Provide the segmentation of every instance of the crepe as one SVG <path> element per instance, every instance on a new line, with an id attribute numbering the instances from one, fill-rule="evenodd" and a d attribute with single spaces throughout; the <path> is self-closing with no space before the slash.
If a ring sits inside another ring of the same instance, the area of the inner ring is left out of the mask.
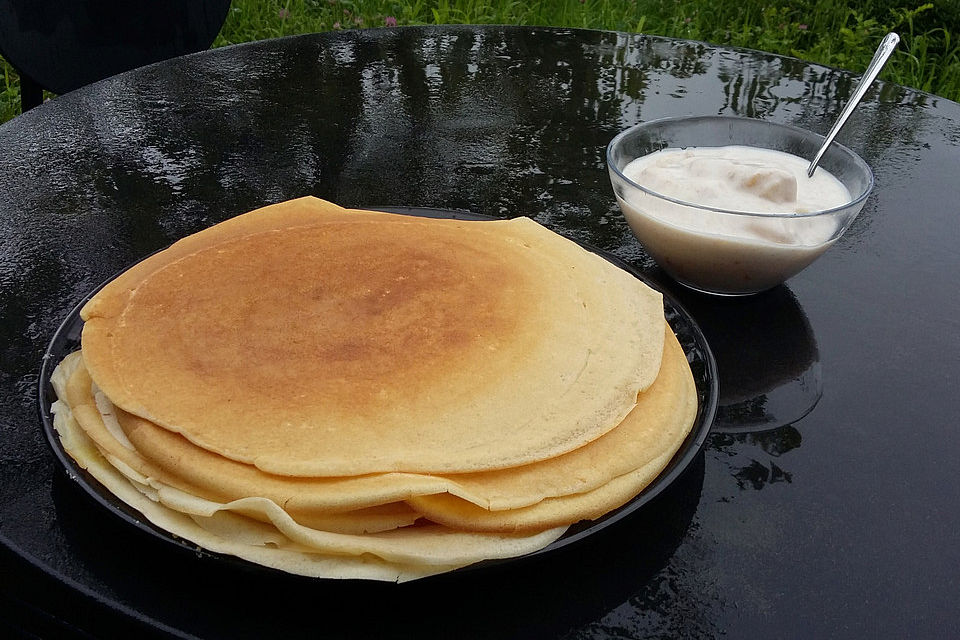
<path id="1" fill-rule="evenodd" d="M 698 407 L 695 384 L 683 350 L 673 334 L 668 332 L 660 374 L 655 382 L 640 398 L 637 406 L 617 428 L 593 442 L 568 454 L 533 465 L 484 474 L 475 474 L 471 479 L 496 490 L 486 508 L 448 493 L 412 496 L 406 501 L 414 510 L 432 521 L 452 527 L 494 532 L 532 531 L 596 518 L 621 506 L 641 492 L 661 473 L 689 433 L 695 420 Z M 533 489 L 540 500 L 529 499 Z M 470 485 L 462 478 L 458 478 L 459 483 Z"/>
<path id="2" fill-rule="evenodd" d="M 252 495 L 267 497 L 299 514 L 360 508 L 414 497 L 446 492 L 486 509 L 501 510 L 530 506 L 548 498 L 590 491 L 644 465 L 665 452 L 674 452 L 690 430 L 697 410 L 696 390 L 684 352 L 670 329 L 666 330 L 661 368 L 657 380 L 639 396 L 637 405 L 618 426 L 595 440 L 571 452 L 547 460 L 496 471 L 452 475 L 398 474 L 378 474 L 347 478 L 291 478 L 272 475 L 201 449 L 180 436 L 141 418 L 117 410 L 118 426 L 143 458 L 150 462 L 150 473 L 172 484 L 186 483 L 210 497 L 230 500 Z"/>
<path id="3" fill-rule="evenodd" d="M 141 484 L 150 485 L 156 482 L 204 499 L 229 501 L 253 496 L 270 500 L 283 507 L 299 523 L 328 531 L 344 533 L 366 533 L 379 532 L 413 524 L 419 515 L 399 499 L 372 501 L 371 505 L 343 504 L 351 499 L 350 493 L 342 489 L 343 479 L 337 479 L 323 486 L 335 506 L 331 508 L 305 508 L 298 504 L 290 504 L 291 489 L 296 493 L 297 487 L 285 487 L 286 492 L 271 491 L 270 479 L 254 469 L 250 469 L 261 482 L 245 486 L 245 490 L 232 492 L 215 484 L 204 486 L 166 470 L 143 455 L 126 436 L 116 419 L 114 407 L 104 395 L 95 392 L 80 353 L 76 352 L 67 356 L 55 371 L 59 396 L 70 409 L 73 418 L 106 460 L 115 467 L 124 469 L 128 477 L 135 474 L 141 478 Z M 444 486 L 436 480 L 424 477 L 420 486 L 440 492 Z M 234 463 L 210 455 L 203 461 L 208 465 L 219 462 Z M 277 478 L 278 482 L 296 485 L 301 479 Z M 381 495 L 384 491 L 398 493 L 386 483 L 381 483 L 382 491 L 373 495 Z M 399 493 L 408 498 L 410 490 Z"/>
<path id="4" fill-rule="evenodd" d="M 184 239 L 120 275 L 83 306 L 82 351 L 66 357 L 54 372 L 54 424 L 69 455 L 118 497 L 162 529 L 206 548 L 300 575 L 390 580 L 416 579 L 488 559 L 521 556 L 551 544 L 575 521 L 599 517 L 635 497 L 662 471 L 688 434 L 697 413 L 697 392 L 685 354 L 663 317 L 661 295 L 601 258 L 527 219 L 477 222 L 429 219 L 347 210 L 311 197 L 259 209 Z"/>
<path id="5" fill-rule="evenodd" d="M 668 463 L 674 453 L 670 452 L 661 454 L 651 461 L 639 468 L 622 475 L 599 487 L 582 493 L 549 498 L 528 507 L 498 511 L 487 510 L 448 494 L 417 496 L 408 499 L 408 504 L 427 519 L 454 529 L 466 529 L 474 531 L 512 533 L 542 531 L 551 527 L 566 526 L 582 520 L 593 520 L 623 505 L 636 496 L 656 478 Z"/>
<path id="6" fill-rule="evenodd" d="M 67 404 L 57 401 L 53 408 L 55 426 L 66 452 L 121 501 L 136 509 L 160 528 L 212 552 L 228 554 L 268 567 L 299 575 L 337 579 L 364 579 L 402 582 L 449 571 L 484 559 L 519 555 L 542 548 L 560 536 L 565 528 L 543 531 L 531 536 L 510 536 L 496 538 L 479 534 L 463 534 L 436 526 L 417 531 L 405 527 L 399 536 L 355 536 L 314 532 L 319 539 L 313 546 L 293 541 L 273 526 L 212 508 L 209 516 L 191 515 L 168 507 L 153 499 L 107 460 L 78 425 Z M 309 540 L 312 531 L 300 526 L 301 535 Z M 296 527 L 292 520 L 287 518 L 286 525 Z M 443 564 L 448 559 L 455 560 L 450 564 Z"/>
<path id="7" fill-rule="evenodd" d="M 414 497 L 446 492 L 491 510 L 519 509 L 552 498 L 589 492 L 666 455 L 667 461 L 688 433 L 697 412 L 696 389 L 683 351 L 672 332 L 667 334 L 660 373 L 653 385 L 639 397 L 637 406 L 615 429 L 583 447 L 553 459 L 504 470 L 446 477 L 406 474 L 386 474 L 353 478 L 292 478 L 272 476 L 253 467 L 232 461 L 194 446 L 181 437 L 131 415 L 114 421 L 114 409 L 101 393 L 97 403 L 79 353 L 65 361 L 69 374 L 66 392 L 74 412 L 101 449 L 142 474 L 203 497 L 229 501 L 253 496 L 267 498 L 287 509 L 299 522 L 338 531 L 381 530 L 414 522 L 417 512 L 398 509 L 366 512 L 361 508 L 404 500 L 416 505 L 444 505 L 443 499 L 409 500 Z M 595 508 L 580 513 L 571 502 L 555 510 L 554 520 L 566 519 L 567 523 L 590 517 Z M 340 525 L 332 512 L 352 510 Z M 433 507 L 428 513 L 435 520 L 449 522 Z M 366 522 L 356 524 L 362 515 Z"/>
<path id="8" fill-rule="evenodd" d="M 120 408 L 180 434 L 202 448 L 275 474 L 297 476 L 353 476 L 386 472 L 457 473 L 506 468 L 555 457 L 595 440 L 618 424 L 657 375 L 663 348 L 664 322 L 660 295 L 620 269 L 528 219 L 470 222 L 348 211 L 310 197 L 260 209 L 200 232 L 145 260 L 102 289 L 83 309 L 83 356 L 97 386 Z"/>

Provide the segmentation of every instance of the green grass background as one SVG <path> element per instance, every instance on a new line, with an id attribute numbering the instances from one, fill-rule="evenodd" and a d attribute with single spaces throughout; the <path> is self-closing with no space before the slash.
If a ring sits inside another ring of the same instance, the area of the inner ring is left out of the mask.
<path id="1" fill-rule="evenodd" d="M 884 33 L 896 30 L 902 37 L 900 46 L 880 77 L 960 102 L 960 0 L 935 0 L 923 3 L 911 0 L 440 0 L 234 0 L 215 46 L 317 31 L 429 24 L 511 24 L 606 29 L 692 39 L 783 54 L 862 73 Z M 3 74 L 0 83 L 0 123 L 19 114 L 19 80 L 14 69 L 0 58 Z"/>

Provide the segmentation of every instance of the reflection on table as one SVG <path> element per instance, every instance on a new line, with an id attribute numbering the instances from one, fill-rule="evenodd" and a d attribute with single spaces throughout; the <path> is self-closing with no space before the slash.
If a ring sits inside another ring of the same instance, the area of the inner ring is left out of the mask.
<path id="1" fill-rule="evenodd" d="M 797 422 L 814 409 L 822 394 L 822 377 L 816 340 L 811 325 L 797 299 L 787 286 L 781 285 L 769 291 L 739 299 L 712 297 L 675 286 L 674 291 L 697 321 L 711 346 L 718 367 L 720 394 L 718 414 L 714 424 L 715 431 L 739 432 L 768 430 Z"/>

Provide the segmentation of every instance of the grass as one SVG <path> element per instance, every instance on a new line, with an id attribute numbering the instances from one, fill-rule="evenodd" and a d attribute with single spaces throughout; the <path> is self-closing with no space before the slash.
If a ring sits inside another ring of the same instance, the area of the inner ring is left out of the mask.
<path id="1" fill-rule="evenodd" d="M 654 0 L 300 0 L 234 0 L 215 46 L 310 32 L 401 25 L 443 24 L 517 24 L 616 30 L 699 40 L 716 44 L 753 48 L 859 72 L 867 66 L 879 41 L 889 31 L 898 31 L 903 41 L 880 77 L 960 102 L 960 1 L 938 0 L 922 3 L 915 0 Z M 0 89 L 0 123 L 19 114 L 19 79 L 12 67 L 0 58 L 3 74 Z"/>

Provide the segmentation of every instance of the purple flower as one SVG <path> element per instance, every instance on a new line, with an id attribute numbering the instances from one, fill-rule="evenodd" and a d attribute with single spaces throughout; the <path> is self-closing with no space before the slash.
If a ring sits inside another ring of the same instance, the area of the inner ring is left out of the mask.
<path id="1" fill-rule="evenodd" d="M 386 27 L 397 27 L 397 19 L 393 16 L 386 16 L 384 19 L 384 23 Z"/>
<path id="2" fill-rule="evenodd" d="M 338 29 L 341 29 L 341 23 L 338 21 L 336 21 L 332 26 L 334 30 Z"/>
<path id="3" fill-rule="evenodd" d="M 808 26 L 807 24 L 800 23 L 802 24 L 798 24 L 797 27 L 800 30 L 805 30 L 809 27 Z"/>
<path id="4" fill-rule="evenodd" d="M 290 14 L 289 10 L 285 8 L 281 8 L 278 12 L 278 15 L 281 20 L 283 20 L 287 19 Z"/>

